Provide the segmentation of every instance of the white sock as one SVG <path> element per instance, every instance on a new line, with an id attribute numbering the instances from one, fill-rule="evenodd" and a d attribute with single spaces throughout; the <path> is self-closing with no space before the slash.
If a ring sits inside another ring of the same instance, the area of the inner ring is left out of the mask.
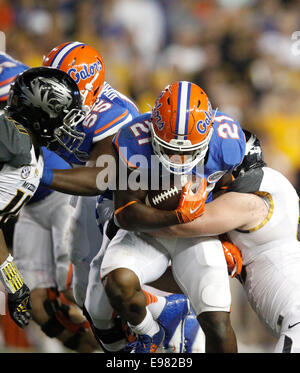
<path id="1" fill-rule="evenodd" d="M 156 301 L 147 305 L 147 308 L 151 313 L 155 321 L 156 320 L 157 320 L 164 308 L 166 304 L 166 297 L 156 296 Z"/>
<path id="2" fill-rule="evenodd" d="M 158 323 L 154 320 L 152 315 L 150 311 L 146 308 L 146 315 L 144 319 L 140 324 L 136 325 L 131 325 L 133 324 L 128 323 L 129 327 L 137 334 L 141 335 L 145 334 L 150 336 L 151 337 L 159 331 L 159 327 Z"/>

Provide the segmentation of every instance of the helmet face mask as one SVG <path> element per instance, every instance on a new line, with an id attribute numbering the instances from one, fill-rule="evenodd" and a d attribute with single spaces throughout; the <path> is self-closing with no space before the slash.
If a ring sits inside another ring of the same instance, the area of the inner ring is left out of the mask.
<path id="1" fill-rule="evenodd" d="M 202 165 L 204 160 L 213 131 L 213 115 L 211 105 L 204 91 L 195 84 L 187 82 L 176 82 L 171 85 L 166 87 L 156 101 L 152 113 L 151 127 L 152 139 L 152 145 L 154 153 L 158 156 L 162 164 L 172 173 L 180 175 L 188 173 L 197 165 Z"/>
<path id="2" fill-rule="evenodd" d="M 73 78 L 77 85 L 81 94 L 83 105 L 83 109 L 87 112 L 89 112 L 95 103 L 104 83 L 105 72 L 105 68 L 103 60 L 100 54 L 93 48 L 83 43 L 77 42 L 67 42 L 69 43 L 64 43 L 54 48 L 44 57 L 43 64 L 45 66 L 53 67 L 64 71 Z"/>
<path id="3" fill-rule="evenodd" d="M 52 143 L 48 148 L 54 150 L 60 146 L 65 149 L 70 153 L 75 155 L 78 160 L 82 161 L 86 161 L 88 154 L 79 150 L 80 147 L 84 141 L 86 135 L 82 132 L 77 130 L 76 127 L 79 123 L 81 123 L 86 114 L 81 111 L 74 109 L 72 109 L 64 118 L 62 126 L 55 128 L 54 133 L 54 139 Z"/>
<path id="4" fill-rule="evenodd" d="M 76 125 L 84 119 L 85 114 L 82 110 L 82 104 L 80 94 L 76 83 L 65 72 L 55 69 L 44 67 L 38 67 L 27 70 L 19 75 L 11 87 L 6 107 L 5 108 L 5 114 L 12 119 L 20 123 L 34 135 L 39 145 L 54 148 L 57 142 L 62 145 L 58 133 L 63 134 L 65 144 L 68 143 L 68 137 L 74 138 L 77 135 L 77 150 L 83 141 L 82 134 L 75 130 Z M 72 152 L 76 151 L 73 145 Z"/>
<path id="5" fill-rule="evenodd" d="M 189 144 L 185 143 L 183 147 L 183 141 L 171 140 L 169 144 L 167 143 L 163 143 L 161 139 L 157 137 L 152 127 L 152 145 L 154 152 L 159 158 L 162 164 L 172 173 L 179 175 L 185 174 L 191 172 L 194 167 L 198 165 L 202 165 L 204 163 L 204 159 L 208 149 L 209 142 L 213 132 L 213 128 L 211 128 L 207 137 L 200 145 L 194 146 L 188 141 Z"/>

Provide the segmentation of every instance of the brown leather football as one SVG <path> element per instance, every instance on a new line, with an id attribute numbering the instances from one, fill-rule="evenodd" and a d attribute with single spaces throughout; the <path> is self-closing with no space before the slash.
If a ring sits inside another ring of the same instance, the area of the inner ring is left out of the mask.
<path id="1" fill-rule="evenodd" d="M 169 188 L 170 189 L 164 190 L 149 191 L 146 197 L 145 203 L 149 206 L 162 210 L 175 210 L 178 206 L 181 194 L 181 190 L 179 189 L 174 185 Z"/>
<path id="2" fill-rule="evenodd" d="M 169 188 L 162 189 L 158 190 L 152 190 L 148 191 L 145 201 L 146 205 L 162 210 L 173 210 L 177 208 L 180 200 L 182 188 L 192 176 L 193 185 L 192 190 L 193 192 L 199 187 L 201 179 L 194 175 L 188 177 L 183 175 L 180 182 L 175 183 L 173 179 L 172 181 L 171 179 Z"/>

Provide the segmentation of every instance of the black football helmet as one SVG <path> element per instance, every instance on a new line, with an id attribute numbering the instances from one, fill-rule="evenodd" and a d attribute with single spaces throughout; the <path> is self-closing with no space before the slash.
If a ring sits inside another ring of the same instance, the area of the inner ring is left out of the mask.
<path id="1" fill-rule="evenodd" d="M 11 86 L 6 106 L 4 110 L 7 117 L 11 118 L 22 125 L 35 135 L 39 145 L 48 147 L 50 149 L 54 150 L 60 145 L 75 155 L 79 153 L 78 149 L 82 143 L 85 137 L 84 133 L 80 132 L 76 129 L 76 125 L 82 121 L 86 115 L 82 108 L 82 104 L 80 92 L 74 80 L 65 72 L 55 68 L 47 67 L 34 67 L 23 72 L 19 75 Z"/>
<path id="2" fill-rule="evenodd" d="M 235 169 L 232 173 L 235 178 L 254 168 L 263 167 L 267 165 L 264 161 L 263 152 L 259 140 L 255 134 L 243 129 L 245 136 L 246 142 L 246 146 L 245 155 L 241 164 L 235 168 Z"/>

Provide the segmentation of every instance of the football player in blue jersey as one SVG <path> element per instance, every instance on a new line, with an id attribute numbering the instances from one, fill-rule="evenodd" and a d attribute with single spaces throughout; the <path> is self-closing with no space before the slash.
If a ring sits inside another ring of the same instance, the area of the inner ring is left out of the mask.
<path id="1" fill-rule="evenodd" d="M 113 136 L 119 128 L 129 122 L 139 114 L 137 107 L 131 100 L 115 90 L 105 81 L 105 66 L 101 55 L 93 48 L 81 42 L 66 42 L 52 49 L 44 58 L 43 65 L 52 68 L 57 68 L 66 72 L 74 79 L 78 86 L 81 94 L 84 108 L 87 114 L 84 121 L 76 126 L 76 130 L 79 135 L 75 138 L 64 133 L 57 140 L 61 146 L 56 149 L 56 152 L 74 166 L 70 172 L 79 172 L 81 181 L 85 183 L 86 177 L 81 174 L 85 171 L 92 172 L 98 157 L 109 152 Z M 98 253 L 102 237 L 96 222 L 95 215 L 96 199 L 95 195 L 99 194 L 99 190 L 87 197 L 85 191 L 79 192 L 77 199 L 73 198 L 73 203 L 76 204 L 76 212 L 70 238 L 71 242 L 70 253 L 73 269 L 73 290 L 76 301 L 82 308 L 85 296 L 91 259 Z M 71 183 L 61 188 L 53 187 L 57 190 L 68 192 L 65 188 L 74 188 L 74 182 L 71 178 Z M 113 204 L 111 198 L 102 201 L 102 208 Z M 77 171 L 76 167 L 84 165 L 91 166 Z M 53 174 L 60 173 L 57 169 Z M 64 170 L 61 176 L 65 177 Z"/>
<path id="2" fill-rule="evenodd" d="M 127 320 L 132 330 L 139 335 L 138 342 L 135 347 L 135 352 L 154 352 L 163 341 L 164 333 L 159 318 L 156 322 L 145 307 L 145 302 L 141 294 L 141 286 L 158 278 L 164 273 L 171 259 L 174 278 L 184 294 L 188 297 L 206 337 L 206 352 L 237 352 L 235 333 L 231 326 L 229 314 L 231 298 L 227 269 L 221 242 L 215 238 L 184 239 L 165 239 L 153 238 L 147 232 L 174 224 L 184 223 L 195 219 L 195 215 L 204 211 L 204 201 L 210 202 L 213 188 L 222 175 L 229 173 L 242 162 L 245 152 L 245 137 L 240 125 L 227 114 L 214 112 L 206 95 L 202 89 L 196 85 L 188 82 L 177 82 L 164 89 L 157 100 L 151 113 L 137 118 L 119 131 L 114 140 L 121 162 L 125 163 L 130 173 L 138 169 L 139 174 L 152 172 L 154 155 L 159 159 L 165 170 L 182 178 L 184 186 L 178 208 L 171 211 L 156 210 L 144 203 L 148 190 L 135 190 L 128 185 L 127 190 L 117 190 L 115 194 L 115 220 L 121 228 L 106 248 L 101 267 L 101 277 L 111 304 L 121 317 Z M 194 174 L 203 179 L 196 195 L 190 192 L 191 182 L 185 184 L 188 174 Z M 143 163 L 138 155 L 142 155 L 147 160 Z"/>
<path id="3" fill-rule="evenodd" d="M 209 159 L 205 163 L 206 176 L 209 184 L 210 189 L 225 172 L 230 172 L 242 159 L 244 150 L 243 145 L 244 138 L 238 123 L 228 116 L 224 114 L 220 113 L 214 123 L 216 130 L 215 140 L 212 143 Z M 54 183 L 55 187 L 68 190 L 73 189 L 74 194 L 74 184 L 78 194 L 95 194 L 95 190 L 99 193 L 104 191 L 107 186 L 101 190 L 101 186 L 95 182 L 98 174 L 102 169 L 99 167 L 92 167 L 84 173 L 86 177 L 82 177 L 83 173 L 79 169 L 71 170 L 67 178 L 65 178 L 65 172 L 61 173 L 56 171 L 50 173 L 50 177 L 46 176 L 49 184 Z M 207 134 L 204 138 L 204 143 L 202 143 L 199 149 L 194 147 L 188 148 L 189 153 L 193 151 L 191 164 L 186 165 L 189 167 L 195 165 L 194 161 L 201 156 L 203 159 L 203 148 L 205 155 L 209 141 L 209 137 L 213 136 L 214 131 L 211 130 L 211 123 L 207 117 L 212 118 L 210 105 L 208 105 L 207 110 L 208 115 L 197 122 L 200 134 Z M 164 224 L 169 225 L 175 222 L 170 219 L 170 214 L 160 213 L 160 217 L 165 216 Z M 140 125 L 139 131 L 135 128 L 135 132 L 139 132 L 143 131 L 144 126 Z M 114 155 L 114 151 L 110 149 L 104 153 Z M 175 168 L 174 164 L 172 163 L 166 167 Z M 115 140 L 115 145 L 118 146 L 119 137 Z M 159 223 L 152 226 L 153 229 L 159 227 Z M 144 141 L 146 145 L 150 141 Z M 138 122 L 143 121 L 140 117 Z M 218 151 L 214 153 L 215 147 Z M 221 141 L 227 139 L 227 142 Z M 146 129 L 146 133 L 150 131 Z M 93 184 L 90 180 L 94 180 Z M 160 122 L 158 127 L 161 127 Z M 183 168 L 181 164 L 180 168 Z"/>
<path id="4" fill-rule="evenodd" d="M 17 75 L 29 67 L 19 61 L 15 60 L 4 52 L 0 52 L 0 99 L 1 109 L 5 106 L 8 96 L 9 91 L 11 84 L 14 80 Z"/>

